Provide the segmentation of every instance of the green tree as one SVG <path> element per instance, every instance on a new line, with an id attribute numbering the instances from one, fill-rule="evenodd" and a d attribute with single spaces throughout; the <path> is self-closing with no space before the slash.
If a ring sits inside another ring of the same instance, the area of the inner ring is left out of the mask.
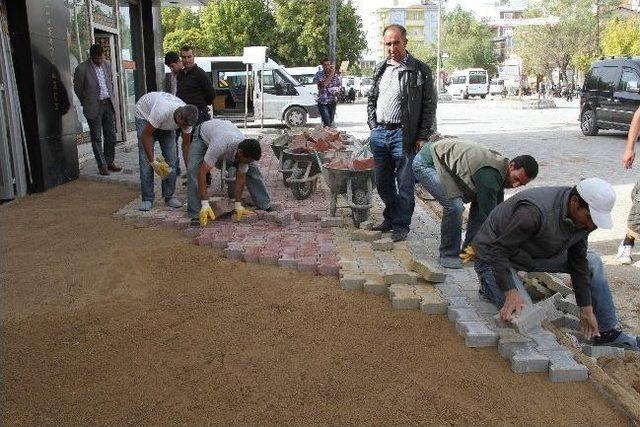
<path id="1" fill-rule="evenodd" d="M 471 12 L 463 10 L 459 5 L 453 10 L 443 16 L 442 41 L 443 51 L 447 53 L 448 57 L 445 64 L 447 69 L 484 68 L 491 74 L 496 73 L 496 58 L 492 42 L 493 32 L 486 22 L 478 21 Z"/>
<path id="2" fill-rule="evenodd" d="M 437 50 L 436 45 L 432 44 L 427 44 L 410 40 L 407 46 L 407 50 L 412 56 L 428 65 L 434 74 L 436 73 L 437 63 Z"/>
<path id="3" fill-rule="evenodd" d="M 515 32 L 515 39 L 516 51 L 523 61 L 525 71 L 539 75 L 548 75 L 556 66 L 560 71 L 561 80 L 567 80 L 566 71 L 570 64 L 582 70 L 588 58 L 595 56 L 597 44 L 597 34 L 598 20 L 604 23 L 613 10 L 617 0 L 597 0 L 598 8 L 598 14 L 594 13 L 594 0 L 538 0 L 531 3 L 524 13 L 525 18 L 556 17 L 560 20 L 554 25 L 529 26 L 517 28 Z"/>
<path id="4" fill-rule="evenodd" d="M 602 53 L 605 55 L 640 55 L 640 19 L 635 16 L 625 18 L 617 17 L 610 20 L 606 25 L 601 40 Z"/>
<path id="5" fill-rule="evenodd" d="M 161 22 L 164 36 L 176 30 L 177 28 L 177 19 L 182 9 L 179 7 L 175 7 L 163 7 L 161 10 Z"/>
<path id="6" fill-rule="evenodd" d="M 274 21 L 266 0 L 219 0 L 209 2 L 202 10 L 200 16 L 201 27 L 208 41 L 209 53 L 213 55 L 242 55 L 244 46 L 261 45 L 272 46 L 274 27 Z"/>
<path id="7" fill-rule="evenodd" d="M 277 41 L 274 47 L 274 56 L 282 63 L 288 66 L 300 66 L 316 64 L 324 57 L 328 55 L 328 2 L 324 0 L 309 0 L 304 2 L 297 0 L 274 0 L 274 16 L 276 24 Z M 338 2 L 337 31 L 337 53 L 338 61 L 345 60 L 355 63 L 366 48 L 366 41 L 361 20 L 350 0 Z"/>
<path id="8" fill-rule="evenodd" d="M 193 49 L 195 56 L 211 56 L 211 49 L 209 41 L 204 32 L 199 28 L 192 28 L 188 29 L 177 29 L 164 36 L 163 43 L 163 48 L 165 53 L 171 51 L 179 52 L 182 45 L 190 45 Z"/>

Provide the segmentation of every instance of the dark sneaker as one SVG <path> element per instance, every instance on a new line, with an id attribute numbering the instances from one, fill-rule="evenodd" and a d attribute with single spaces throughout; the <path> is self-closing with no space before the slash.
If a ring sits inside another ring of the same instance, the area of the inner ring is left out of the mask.
<path id="1" fill-rule="evenodd" d="M 372 231 L 378 231 L 387 232 L 392 230 L 392 226 L 385 222 L 383 222 L 378 225 L 371 228 Z"/>
<path id="2" fill-rule="evenodd" d="M 393 231 L 391 235 L 391 238 L 393 242 L 396 242 L 405 241 L 407 237 L 408 233 L 409 232 L 405 232 Z"/>
<path id="3" fill-rule="evenodd" d="M 200 225 L 199 218 L 191 218 L 190 225 L 188 226 L 193 227 L 200 227 Z"/>
<path id="4" fill-rule="evenodd" d="M 602 334 L 600 338 L 596 338 L 594 341 L 594 345 L 603 346 L 607 346 L 624 348 L 626 350 L 636 351 L 640 351 L 640 337 L 635 337 L 621 331 L 614 330 L 609 332 L 606 334 Z"/>

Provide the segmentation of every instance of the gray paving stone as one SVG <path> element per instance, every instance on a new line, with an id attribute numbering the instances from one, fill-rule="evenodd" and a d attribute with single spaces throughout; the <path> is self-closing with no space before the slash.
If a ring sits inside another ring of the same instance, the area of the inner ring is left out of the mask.
<path id="1" fill-rule="evenodd" d="M 365 292 L 374 294 L 379 295 L 384 295 L 387 291 L 387 286 L 384 282 L 378 281 L 374 281 L 366 280 L 363 285 L 363 289 Z"/>
<path id="2" fill-rule="evenodd" d="M 477 322 L 470 321 L 466 322 L 457 322 L 457 324 L 465 324 L 460 328 L 464 330 L 465 344 L 468 347 L 485 347 L 497 345 L 498 340 L 498 336 L 496 332 L 489 328 L 486 322 Z"/>
<path id="3" fill-rule="evenodd" d="M 351 236 L 352 240 L 359 241 L 372 242 L 381 239 L 382 235 L 382 231 L 377 231 L 357 229 L 351 232 Z"/>
<path id="4" fill-rule="evenodd" d="M 551 273 L 541 272 L 537 273 L 533 273 L 529 273 L 529 277 L 534 278 L 541 282 L 548 288 L 554 292 L 560 293 L 563 297 L 573 293 L 573 288 L 565 284 L 563 280 Z"/>
<path id="5" fill-rule="evenodd" d="M 442 298 L 438 292 L 434 288 L 434 291 L 430 293 L 424 293 L 419 295 L 421 298 L 420 308 L 423 313 L 431 315 L 438 314 L 447 314 L 448 305 L 447 301 Z"/>
<path id="6" fill-rule="evenodd" d="M 460 320 L 467 321 L 482 321 L 475 309 L 471 308 L 465 308 L 453 307 L 449 306 L 447 310 L 447 315 L 449 320 L 452 321 Z"/>
<path id="7" fill-rule="evenodd" d="M 574 360 L 562 360 L 564 361 L 553 362 L 550 364 L 549 371 L 549 379 L 553 382 L 573 382 L 586 381 L 588 378 L 588 370 L 586 366 L 579 363 Z"/>
<path id="8" fill-rule="evenodd" d="M 398 271 L 393 272 L 387 272 L 383 274 L 384 283 L 388 285 L 393 284 L 403 284 L 412 285 L 417 284 L 417 276 L 413 272 L 405 271 L 407 272 Z"/>
<path id="9" fill-rule="evenodd" d="M 350 275 L 346 275 L 340 279 L 340 288 L 347 290 L 362 290 L 365 282 L 365 278 L 361 276 Z"/>
<path id="10" fill-rule="evenodd" d="M 326 227 L 324 228 L 333 227 L 343 227 L 344 225 L 344 219 L 341 217 L 322 217 L 321 220 L 321 227 Z"/>
<path id="11" fill-rule="evenodd" d="M 491 314 L 491 315 L 495 314 L 499 311 L 498 310 L 495 305 L 489 302 L 483 301 L 473 301 L 471 304 L 479 314 Z"/>
<path id="12" fill-rule="evenodd" d="M 532 349 L 534 346 L 534 342 L 529 338 L 518 333 L 514 331 L 514 333 L 510 335 L 504 335 L 499 333 L 498 350 L 501 356 L 506 359 L 511 359 L 515 352 L 522 350 L 528 349 Z"/>
<path id="13" fill-rule="evenodd" d="M 511 368 L 513 372 L 518 373 L 545 372 L 549 369 L 549 358 L 546 356 L 530 348 L 525 348 L 514 352 L 511 358 Z"/>
<path id="14" fill-rule="evenodd" d="M 516 330 L 521 334 L 525 334 L 529 331 L 538 328 L 540 328 L 541 322 L 544 318 L 545 312 L 541 307 L 537 307 L 534 305 L 527 305 L 520 313 L 519 315 L 511 319 L 511 323 Z"/>
<path id="15" fill-rule="evenodd" d="M 374 251 L 390 251 L 394 249 L 394 243 L 392 239 L 390 238 L 381 238 L 383 239 L 376 240 L 371 243 L 372 247 Z"/>
<path id="16" fill-rule="evenodd" d="M 618 358 L 624 357 L 625 352 L 623 348 L 607 346 L 596 346 L 585 344 L 582 347 L 582 351 L 588 356 L 593 357 L 597 359 L 601 357 Z"/>
<path id="17" fill-rule="evenodd" d="M 553 321 L 553 324 L 558 327 L 564 328 L 568 328 L 577 331 L 579 331 L 581 327 L 579 318 L 570 314 L 564 314 L 563 316 L 558 318 Z"/>
<path id="18" fill-rule="evenodd" d="M 435 287 L 437 289 L 441 292 L 442 296 L 446 298 L 449 297 L 461 297 L 463 296 L 461 292 L 457 286 L 453 284 L 445 283 L 441 283 L 443 284 L 436 284 Z"/>
<path id="19" fill-rule="evenodd" d="M 412 270 L 417 273 L 426 280 L 433 283 L 440 283 L 445 281 L 446 275 L 443 270 L 425 259 L 413 259 L 411 266 Z"/>
<path id="20" fill-rule="evenodd" d="M 450 306 L 455 307 L 468 308 L 472 307 L 467 298 L 462 296 L 443 296 L 443 298 L 447 301 Z"/>
<path id="21" fill-rule="evenodd" d="M 398 309 L 420 309 L 421 298 L 413 292 L 402 290 L 404 291 L 397 291 L 391 293 L 391 300 L 393 308 Z"/>

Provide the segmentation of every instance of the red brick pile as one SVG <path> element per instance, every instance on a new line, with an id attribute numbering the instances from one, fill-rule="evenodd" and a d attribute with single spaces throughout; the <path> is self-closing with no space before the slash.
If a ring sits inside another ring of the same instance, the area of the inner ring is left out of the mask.
<path id="1" fill-rule="evenodd" d="M 374 165 L 374 159 L 371 157 L 364 159 L 342 159 L 336 160 L 325 165 L 326 168 L 344 170 L 352 170 L 356 171 L 361 170 L 368 170 L 373 169 Z"/>
<path id="2" fill-rule="evenodd" d="M 340 135 L 337 130 L 329 127 L 324 127 L 318 126 L 309 132 L 305 131 L 300 134 L 293 136 L 292 142 L 289 145 L 289 150 L 294 153 L 307 153 L 315 151 L 320 152 L 325 152 L 339 150 L 344 150 L 345 146 L 340 141 Z"/>

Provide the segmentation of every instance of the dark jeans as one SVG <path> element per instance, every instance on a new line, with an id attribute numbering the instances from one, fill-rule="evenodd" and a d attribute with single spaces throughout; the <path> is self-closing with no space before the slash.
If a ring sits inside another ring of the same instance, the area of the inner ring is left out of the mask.
<path id="1" fill-rule="evenodd" d="M 336 108 L 336 103 L 323 104 L 318 103 L 318 107 L 322 122 L 323 126 L 332 126 L 334 121 L 335 114 Z"/>
<path id="2" fill-rule="evenodd" d="M 111 101 L 100 102 L 100 109 L 98 115 L 93 119 L 87 119 L 90 130 L 90 134 L 93 152 L 97 163 L 99 167 L 110 165 L 114 162 L 115 154 L 116 135 L 115 130 L 115 113 Z M 104 134 L 104 144 L 101 142 Z"/>
<path id="3" fill-rule="evenodd" d="M 370 145 L 375 163 L 375 178 L 378 193 L 385 204 L 383 214 L 384 222 L 397 232 L 409 232 L 411 220 L 415 205 L 414 191 L 415 181 L 412 170 L 414 155 L 404 152 L 402 129 L 388 130 L 380 127 L 372 130 L 370 137 Z"/>

